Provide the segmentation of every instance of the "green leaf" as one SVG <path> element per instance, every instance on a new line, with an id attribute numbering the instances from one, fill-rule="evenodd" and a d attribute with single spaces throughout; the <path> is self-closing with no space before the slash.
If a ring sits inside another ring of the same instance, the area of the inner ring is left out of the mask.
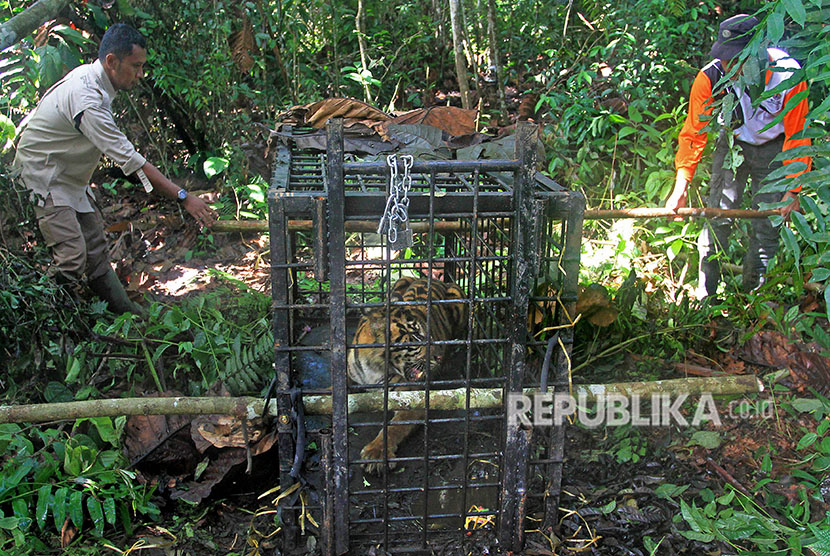
<path id="1" fill-rule="evenodd" d="M 45 484 L 38 489 L 37 494 L 37 500 L 35 516 L 38 527 L 42 530 L 44 528 L 51 500 L 51 484 Z"/>
<path id="2" fill-rule="evenodd" d="M 77 381 L 79 376 L 82 369 L 82 365 L 80 359 L 73 356 L 69 356 L 67 360 L 66 367 L 65 384 L 72 384 Z"/>
<path id="3" fill-rule="evenodd" d="M 65 402 L 71 402 L 74 398 L 70 389 L 62 382 L 58 382 L 53 380 L 47 384 L 43 391 L 43 397 L 48 403 Z"/>
<path id="4" fill-rule="evenodd" d="M 828 319 L 830 319 L 830 287 L 825 287 L 824 291 L 824 295 L 827 317 L 828 315 Z"/>
<path id="5" fill-rule="evenodd" d="M 34 461 L 28 458 L 27 457 L 14 473 L 6 478 L 4 486 L 9 489 L 16 487 L 21 481 L 34 467 Z"/>
<path id="6" fill-rule="evenodd" d="M 66 487 L 60 487 L 55 493 L 53 501 L 53 514 L 55 526 L 57 531 L 60 532 L 64 524 L 66 517 L 66 501 L 68 490 Z"/>
<path id="7" fill-rule="evenodd" d="M 229 160 L 221 157 L 210 157 L 204 162 L 203 167 L 204 172 L 207 178 L 211 178 L 219 174 L 229 166 Z"/>
<path id="8" fill-rule="evenodd" d="M 102 536 L 105 524 L 105 520 L 103 510 L 100 502 L 95 498 L 90 495 L 87 499 L 87 507 L 89 514 L 93 521 L 95 533 L 98 537 Z"/>
<path id="9" fill-rule="evenodd" d="M 698 445 L 710 450 L 718 448 L 721 444 L 721 439 L 720 434 L 714 431 L 696 431 L 688 443 L 689 446 Z"/>
<path id="10" fill-rule="evenodd" d="M 656 496 L 669 500 L 671 500 L 674 496 L 678 496 L 687 490 L 691 485 L 677 485 L 669 483 L 664 483 L 657 487 L 654 492 Z"/>
<path id="11" fill-rule="evenodd" d="M 789 227 L 783 226 L 781 232 L 786 249 L 792 253 L 796 265 L 800 264 L 801 251 L 794 234 Z"/>
<path id="12" fill-rule="evenodd" d="M 809 432 L 804 435 L 799 441 L 796 447 L 797 450 L 805 449 L 813 444 L 817 440 L 818 436 L 813 432 Z"/>
<path id="13" fill-rule="evenodd" d="M 117 517 L 116 506 L 114 498 L 110 497 L 104 498 L 103 505 L 104 515 L 107 522 L 111 525 L 115 525 Z"/>
<path id="14" fill-rule="evenodd" d="M 805 413 L 813 412 L 823 407 L 823 403 L 819 399 L 805 398 L 796 398 L 790 402 L 792 407 L 797 411 Z"/>
<path id="15" fill-rule="evenodd" d="M 94 418 L 89 418 L 89 420 L 95 427 L 102 440 L 117 447 L 119 445 L 120 439 L 116 431 L 111 418 L 107 417 L 96 417 Z"/>
<path id="16" fill-rule="evenodd" d="M 16 517 L 7 517 L 3 518 L 0 518 L 0 529 L 9 530 L 14 530 L 18 528 L 20 520 Z"/>
<path id="17" fill-rule="evenodd" d="M 12 509 L 14 516 L 18 518 L 22 521 L 30 521 L 29 506 L 28 502 L 30 498 L 24 498 L 26 499 L 20 498 L 17 499 L 12 502 Z"/>
<path id="18" fill-rule="evenodd" d="M 802 26 L 805 24 L 807 15 L 805 7 L 801 0 L 781 0 L 787 12 L 793 20 L 793 21 Z"/>
<path id="19" fill-rule="evenodd" d="M 791 212 L 792 219 L 792 223 L 804 240 L 815 246 L 814 233 L 807 222 L 803 214 L 795 211 Z"/>
<path id="20" fill-rule="evenodd" d="M 685 537 L 691 540 L 698 541 L 706 543 L 711 542 L 715 539 L 714 535 L 708 533 L 704 533 L 693 531 L 681 531 L 681 534 Z"/>
<path id="21" fill-rule="evenodd" d="M 820 554 L 830 554 L 830 528 L 825 527 L 821 527 L 815 524 L 809 524 L 809 528 L 816 538 L 816 542 L 807 546 Z"/>
<path id="22" fill-rule="evenodd" d="M 69 513 L 69 517 L 78 530 L 82 530 L 84 516 L 83 507 L 83 491 L 73 491 L 70 496 L 68 509 Z"/>
<path id="23" fill-rule="evenodd" d="M 830 269 L 822 267 L 819 267 L 812 270 L 812 281 L 817 282 L 824 282 L 830 275 Z"/>
<path id="24" fill-rule="evenodd" d="M 667 255 L 670 261 L 673 261 L 682 250 L 684 245 L 683 239 L 677 239 L 670 244 L 667 253 Z"/>
<path id="25" fill-rule="evenodd" d="M 780 12 L 776 11 L 767 16 L 767 36 L 771 43 L 775 44 L 782 38 L 784 31 L 784 20 L 783 16 Z"/>

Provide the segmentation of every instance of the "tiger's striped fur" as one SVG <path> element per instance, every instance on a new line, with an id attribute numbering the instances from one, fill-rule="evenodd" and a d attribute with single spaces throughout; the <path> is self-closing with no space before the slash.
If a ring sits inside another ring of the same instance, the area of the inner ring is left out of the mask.
<path id="1" fill-rule="evenodd" d="M 444 300 L 461 300 L 465 298 L 463 291 L 455 284 L 432 280 L 404 277 L 395 283 L 390 294 L 390 301 L 417 302 L 434 301 L 428 304 L 390 306 L 388 320 L 385 307 L 372 309 L 362 317 L 347 355 L 349 379 L 359 384 L 382 384 L 388 373 L 389 384 L 422 380 L 426 372 L 434 373 L 438 372 L 448 346 L 432 342 L 458 339 L 467 324 L 468 309 L 466 303 L 433 303 Z M 415 425 L 395 425 L 387 428 L 387 458 L 393 458 L 399 443 L 415 429 Z M 382 431 L 360 452 L 363 459 L 383 459 L 384 441 Z M 422 411 L 396 411 L 391 422 L 423 418 Z M 380 472 L 383 462 L 365 463 L 364 468 L 370 472 Z M 387 329 L 389 333 L 387 368 Z M 377 344 L 370 347 L 357 347 L 365 344 Z"/>
<path id="2" fill-rule="evenodd" d="M 460 303 L 434 303 L 430 305 L 430 316 L 427 320 L 427 304 L 396 306 L 390 307 L 389 326 L 390 333 L 389 350 L 389 382 L 412 381 L 421 379 L 426 368 L 427 348 L 427 326 L 429 326 L 429 341 L 430 371 L 437 370 L 447 346 L 431 344 L 432 342 L 456 339 L 466 323 L 467 304 Z M 348 350 L 348 375 L 357 384 L 381 384 L 386 374 L 386 341 L 387 323 L 385 307 L 378 307 L 361 317 L 352 345 L 382 344 L 374 347 L 354 347 Z M 418 279 L 406 277 L 398 280 L 394 285 L 390 295 L 390 301 L 423 302 L 427 301 L 428 283 L 426 278 Z M 434 301 L 465 298 L 462 290 L 455 284 L 431 280 L 429 298 Z"/>

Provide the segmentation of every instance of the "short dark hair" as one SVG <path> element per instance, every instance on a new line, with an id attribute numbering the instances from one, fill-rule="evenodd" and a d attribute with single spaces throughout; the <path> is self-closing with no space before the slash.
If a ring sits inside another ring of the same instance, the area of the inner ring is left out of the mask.
<path id="1" fill-rule="evenodd" d="M 109 27 L 102 38 L 99 48 L 98 57 L 102 63 L 105 59 L 107 54 L 112 53 L 120 60 L 132 53 L 133 45 L 136 45 L 143 49 L 146 49 L 146 39 L 134 28 L 126 24 L 119 23 Z"/>

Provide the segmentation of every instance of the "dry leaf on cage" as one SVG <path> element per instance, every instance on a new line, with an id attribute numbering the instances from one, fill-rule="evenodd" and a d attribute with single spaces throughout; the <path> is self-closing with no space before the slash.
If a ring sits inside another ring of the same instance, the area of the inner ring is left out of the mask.
<path id="1" fill-rule="evenodd" d="M 389 120 L 389 116 L 380 110 L 359 100 L 347 98 L 330 98 L 304 106 L 304 122 L 318 129 L 324 127 L 330 118 L 341 117 L 345 119 L 352 120 L 351 124 L 361 123 L 370 126 L 376 122 Z"/>
<path id="2" fill-rule="evenodd" d="M 546 299 L 533 302 L 529 309 L 528 320 L 529 328 L 533 329 L 543 323 L 546 317 L 554 315 L 556 307 L 557 290 L 552 284 L 545 282 L 538 285 L 534 293 L 536 297 Z"/>
<path id="3" fill-rule="evenodd" d="M 451 106 L 434 106 L 434 107 L 411 110 L 392 119 L 381 127 L 380 134 L 385 138 L 387 125 L 392 124 L 404 125 L 409 124 L 423 124 L 438 128 L 446 132 L 453 137 L 468 135 L 476 133 L 476 119 L 478 114 L 477 110 L 469 110 Z"/>

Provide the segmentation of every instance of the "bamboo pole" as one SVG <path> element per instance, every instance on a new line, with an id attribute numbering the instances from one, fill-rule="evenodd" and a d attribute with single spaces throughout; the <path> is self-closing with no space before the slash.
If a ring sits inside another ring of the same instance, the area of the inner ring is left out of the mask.
<path id="1" fill-rule="evenodd" d="M 676 211 L 660 207 L 647 208 L 634 208 L 609 210 L 599 209 L 586 210 L 584 218 L 589 219 L 647 218 L 676 217 L 723 218 L 751 219 L 758 218 L 766 218 L 771 216 L 780 215 L 778 210 L 767 210 L 761 211 L 755 210 L 733 209 L 703 208 L 681 208 Z"/>
<path id="2" fill-rule="evenodd" d="M 161 397 L 157 398 L 127 398 L 10 406 L 0 406 L 0 424 L 20 422 L 42 422 L 83 418 L 146 415 L 194 415 L 219 414 L 251 419 L 262 415 L 264 406 L 263 399 L 252 397 Z M 765 388 L 755 375 L 728 375 L 719 377 L 692 377 L 657 381 L 583 385 L 574 385 L 573 396 L 593 400 L 605 396 L 648 396 L 660 394 L 697 396 L 706 393 L 714 395 L 730 395 L 762 392 Z M 460 410 L 466 407 L 467 391 L 464 387 L 456 389 L 429 391 L 430 410 Z M 425 391 L 388 391 L 388 410 L 423 409 L 425 405 Z M 376 412 L 383 410 L 384 391 L 349 394 L 349 413 Z M 503 406 L 502 390 L 473 388 L 470 392 L 470 409 L 496 408 Z M 307 395 L 303 399 L 306 414 L 326 415 L 331 413 L 331 395 Z M 268 415 L 277 416 L 276 405 L 273 401 L 268 408 Z M 531 396 L 539 390 L 527 388 L 523 392 Z"/>
<path id="3" fill-rule="evenodd" d="M 218 220 L 213 223 L 210 228 L 212 232 L 268 232 L 268 220 L 249 221 L 229 220 Z M 345 232 L 377 233 L 378 222 L 366 221 L 345 221 Z M 434 221 L 431 228 L 437 232 L 451 232 L 461 230 L 465 223 L 458 221 Z M 311 220 L 289 220 L 287 228 L 291 231 L 309 231 L 313 229 Z M 430 222 L 413 222 L 409 225 L 415 233 L 425 233 L 430 231 Z"/>
<path id="4" fill-rule="evenodd" d="M 694 208 L 681 208 L 676 212 L 663 208 L 635 208 L 610 210 L 602 209 L 590 209 L 585 211 L 584 216 L 585 220 L 632 218 L 671 218 L 676 217 L 693 218 L 732 218 L 745 219 L 764 218 L 780 214 L 775 210 L 768 210 L 762 211 L 738 209 Z M 268 222 L 263 220 L 255 221 L 220 220 L 213 223 L 211 230 L 215 232 L 268 232 Z M 377 228 L 377 222 L 367 221 L 346 221 L 346 232 L 375 232 Z M 435 231 L 457 231 L 462 229 L 467 223 L 460 221 L 435 221 L 433 224 Z M 288 225 L 289 230 L 307 231 L 312 229 L 312 220 L 289 220 Z M 411 222 L 413 232 L 428 232 L 430 228 L 430 222 Z"/>

